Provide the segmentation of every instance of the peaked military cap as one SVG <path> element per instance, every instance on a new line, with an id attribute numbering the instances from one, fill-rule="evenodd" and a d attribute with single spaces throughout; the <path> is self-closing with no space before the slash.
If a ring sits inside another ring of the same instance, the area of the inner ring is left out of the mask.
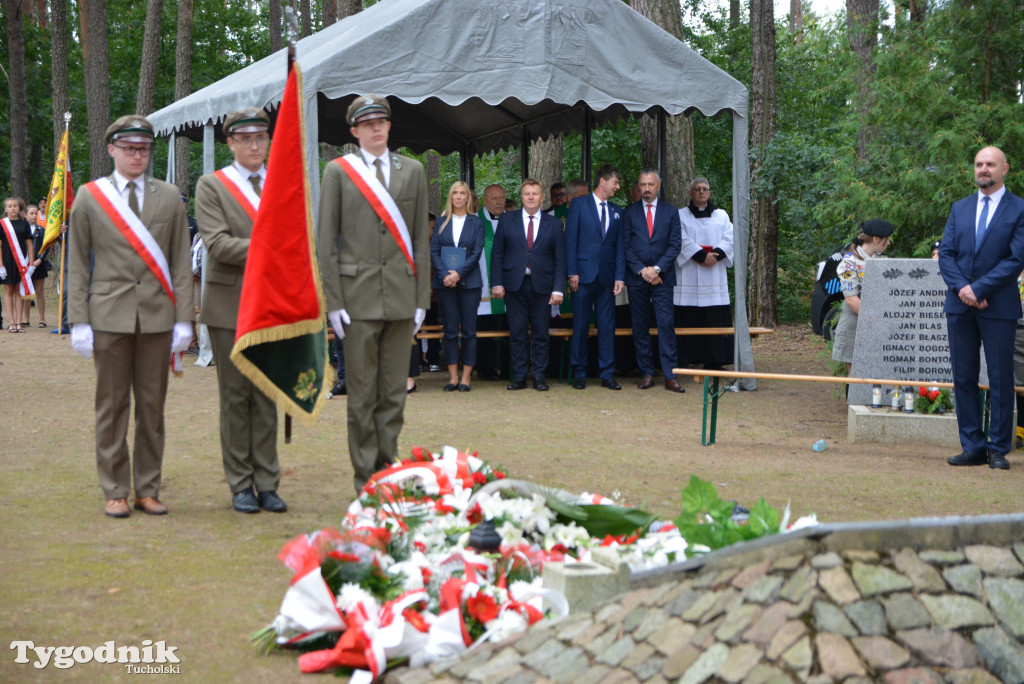
<path id="1" fill-rule="evenodd" d="M 236 133 L 249 133 L 265 131 L 269 129 L 270 121 L 269 116 L 264 110 L 253 107 L 249 107 L 236 111 L 232 112 L 227 116 L 223 125 L 223 131 L 226 136 L 232 135 Z"/>
<path id="2" fill-rule="evenodd" d="M 152 143 L 154 138 L 154 126 L 144 117 L 137 114 L 129 114 L 121 117 L 114 121 L 107 129 L 105 133 L 105 138 L 108 144 L 116 140 L 123 140 L 127 142 Z"/>
<path id="3" fill-rule="evenodd" d="M 389 103 L 383 96 L 371 94 L 357 97 L 350 105 L 347 111 L 347 118 L 350 125 L 354 126 L 361 121 L 366 121 L 379 118 L 391 118 L 391 109 Z"/>

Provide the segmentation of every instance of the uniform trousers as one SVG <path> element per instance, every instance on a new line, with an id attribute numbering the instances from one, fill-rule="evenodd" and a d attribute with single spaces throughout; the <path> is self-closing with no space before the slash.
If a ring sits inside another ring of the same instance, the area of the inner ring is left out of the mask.
<path id="1" fill-rule="evenodd" d="M 253 485 L 258 492 L 277 491 L 280 480 L 280 470 L 277 451 L 277 406 L 245 376 L 240 372 L 230 358 L 235 339 L 236 330 L 208 326 L 218 380 L 220 411 L 220 438 L 225 476 L 233 495 Z"/>
<path id="2" fill-rule="evenodd" d="M 161 483 L 161 472 L 165 438 L 164 410 L 167 391 L 172 330 L 158 333 L 114 333 L 95 331 L 93 353 L 97 379 L 95 399 L 96 433 L 96 455 L 100 484 L 107 499 L 126 498 L 131 491 L 133 479 L 136 497 L 158 497 Z M 133 458 L 128 454 L 127 433 L 132 395 L 135 401 L 135 422 Z"/>
<path id="3" fill-rule="evenodd" d="M 398 438 L 404 423 L 404 408 L 407 394 L 406 385 L 409 367 L 410 340 L 413 334 L 414 324 L 412 319 L 386 321 L 374 320 L 355 320 L 345 327 L 344 348 L 346 367 L 348 442 L 350 457 L 354 471 L 354 484 L 358 493 L 373 474 L 395 462 L 398 452 Z"/>

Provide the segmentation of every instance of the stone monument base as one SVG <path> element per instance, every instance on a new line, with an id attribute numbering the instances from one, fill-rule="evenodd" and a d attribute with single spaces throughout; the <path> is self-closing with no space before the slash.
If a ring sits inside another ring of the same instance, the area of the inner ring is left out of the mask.
<path id="1" fill-rule="evenodd" d="M 957 449 L 960 445 L 955 414 L 951 411 L 941 415 L 932 414 L 895 412 L 886 407 L 877 409 L 861 405 L 849 405 L 848 410 L 848 439 L 851 443 L 872 442 L 887 444 L 926 444 Z"/>

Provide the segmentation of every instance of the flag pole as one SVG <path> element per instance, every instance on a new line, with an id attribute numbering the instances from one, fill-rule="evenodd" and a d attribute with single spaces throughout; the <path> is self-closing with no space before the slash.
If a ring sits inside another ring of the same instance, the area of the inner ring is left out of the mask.
<path id="1" fill-rule="evenodd" d="M 296 55 L 296 46 L 293 36 L 288 41 L 286 68 L 286 82 L 291 73 Z M 284 444 L 290 444 L 292 435 L 292 416 L 286 412 L 284 424 Z M 288 18 L 293 30 L 293 35 L 298 33 L 297 26 L 294 26 L 295 18 L 290 12 Z"/>
<path id="2" fill-rule="evenodd" d="M 68 242 L 66 231 L 63 235 L 61 251 L 60 266 L 60 293 L 58 297 L 58 306 L 57 329 L 59 335 L 63 330 L 64 302 L 65 298 L 64 296 L 66 284 L 65 280 L 66 268 L 66 253 Z M 63 187 L 64 196 L 62 199 L 62 212 L 61 225 L 63 229 L 67 222 L 67 183 L 69 182 L 68 175 L 66 171 L 69 166 L 70 148 L 70 142 L 68 139 L 68 152 L 65 158 L 65 181 Z M 72 115 L 70 111 L 66 111 L 63 116 L 65 124 L 64 135 L 67 136 Z"/>

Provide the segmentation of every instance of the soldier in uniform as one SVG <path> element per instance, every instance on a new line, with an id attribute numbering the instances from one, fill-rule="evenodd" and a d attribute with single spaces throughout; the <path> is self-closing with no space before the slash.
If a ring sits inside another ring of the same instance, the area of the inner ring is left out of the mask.
<path id="1" fill-rule="evenodd" d="M 347 111 L 350 131 L 359 144 L 359 153 L 342 156 L 326 166 L 321 187 L 318 233 L 318 253 L 329 319 L 337 337 L 343 339 L 347 375 L 346 379 L 349 453 L 355 473 L 355 487 L 358 493 L 373 474 L 396 460 L 398 437 L 403 425 L 411 338 L 422 323 L 430 303 L 430 259 L 426 177 L 421 163 L 388 151 L 391 109 L 386 99 L 377 95 L 357 96 Z"/>
<path id="2" fill-rule="evenodd" d="M 114 174 L 80 186 L 70 215 L 69 300 L 72 346 L 81 356 L 94 358 L 97 380 L 95 399 L 96 427 L 96 453 L 100 483 L 106 497 L 105 514 L 120 519 L 130 515 L 127 499 L 134 478 L 134 508 L 150 515 L 165 515 L 168 509 L 159 499 L 165 433 L 164 412 L 171 356 L 186 351 L 194 333 L 188 227 L 185 209 L 176 187 L 145 175 L 153 148 L 154 130 L 150 122 L 138 114 L 118 118 L 106 131 L 107 150 L 114 163 Z M 128 455 L 127 431 L 132 395 L 135 400 L 135 425 L 133 459 Z"/>
<path id="3" fill-rule="evenodd" d="M 229 114 L 222 126 L 235 162 L 213 173 L 202 176 L 196 185 L 196 208 L 200 234 L 208 251 L 206 282 L 201 318 L 208 328 L 217 372 L 220 401 L 220 434 L 223 464 L 235 511 L 243 513 L 285 512 L 288 507 L 277 493 L 280 473 L 276 444 L 277 416 L 275 404 L 238 370 L 229 357 L 235 340 L 239 305 L 250 239 L 266 175 L 265 163 L 269 144 L 269 118 L 264 110 L 250 107 Z"/>

